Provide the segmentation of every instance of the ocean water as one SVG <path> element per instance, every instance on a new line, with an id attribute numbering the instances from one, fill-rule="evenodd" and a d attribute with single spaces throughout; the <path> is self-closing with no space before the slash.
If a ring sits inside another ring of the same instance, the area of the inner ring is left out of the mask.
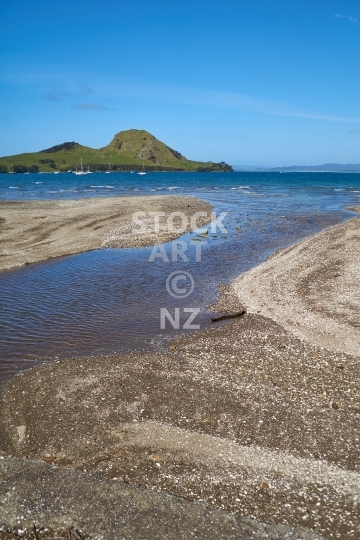
<path id="1" fill-rule="evenodd" d="M 172 262 L 172 243 L 164 245 L 168 260 L 158 257 L 151 263 L 152 248 L 100 250 L 53 260 L 0 273 L 0 386 L 20 370 L 28 368 L 39 362 L 76 356 L 158 348 L 162 341 L 187 330 L 182 327 L 191 313 L 184 310 L 197 309 L 198 313 L 192 323 L 203 329 L 211 327 L 211 315 L 205 308 L 216 300 L 218 284 L 229 282 L 242 272 L 261 262 L 272 252 L 318 232 L 324 228 L 350 218 L 355 214 L 346 207 L 360 205 L 360 175 L 328 173 L 150 173 L 145 176 L 127 173 L 95 173 L 81 177 L 70 174 L 0 174 L 0 199 L 7 200 L 51 199 L 162 194 L 195 195 L 211 203 L 217 213 L 226 212 L 224 222 L 226 233 L 218 231 L 216 237 L 209 234 L 207 241 L 189 233 L 178 239 L 185 243 L 188 261 Z M 165 283 L 172 272 L 187 272 L 193 279 L 193 292 L 184 298 L 175 298 L 169 294 Z M 165 309 L 176 320 L 175 309 L 179 309 L 179 328 L 174 328 L 166 318 L 165 328 L 161 329 L 161 309 Z M 195 261 L 196 246 L 201 241 L 201 261 Z"/>

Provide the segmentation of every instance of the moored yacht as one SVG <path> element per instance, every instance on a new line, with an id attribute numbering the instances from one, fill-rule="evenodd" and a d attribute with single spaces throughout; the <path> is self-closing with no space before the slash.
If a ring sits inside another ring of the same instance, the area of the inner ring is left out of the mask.
<path id="1" fill-rule="evenodd" d="M 77 164 L 76 166 L 76 170 L 74 174 L 79 175 L 89 174 L 88 173 L 88 172 L 83 170 L 83 166 L 82 159 L 81 157 L 81 169 L 79 172 L 77 169 Z"/>

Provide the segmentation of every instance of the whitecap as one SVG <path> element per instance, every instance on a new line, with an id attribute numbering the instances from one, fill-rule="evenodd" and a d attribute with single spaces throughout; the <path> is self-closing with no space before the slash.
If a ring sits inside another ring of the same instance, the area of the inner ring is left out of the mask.
<path id="1" fill-rule="evenodd" d="M 38 181 L 36 182 L 34 183 L 36 184 L 42 184 L 43 182 Z"/>
<path id="2" fill-rule="evenodd" d="M 92 188 L 103 188 L 106 186 L 102 185 L 97 186 L 93 185 L 95 186 L 89 186 Z"/>
<path id="3" fill-rule="evenodd" d="M 9 189 L 18 189 L 18 186 L 9 186 Z"/>
<path id="4" fill-rule="evenodd" d="M 115 186 L 107 186 L 109 185 L 105 186 L 106 188 L 111 189 L 115 189 Z"/>

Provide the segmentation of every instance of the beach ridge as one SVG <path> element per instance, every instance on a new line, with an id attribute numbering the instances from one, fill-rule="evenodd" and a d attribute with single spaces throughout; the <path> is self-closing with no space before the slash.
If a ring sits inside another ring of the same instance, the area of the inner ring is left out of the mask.
<path id="1" fill-rule="evenodd" d="M 198 212 L 205 212 L 208 217 L 199 217 L 197 224 L 200 228 L 211 220 L 211 205 L 197 198 L 190 196 L 163 195 L 165 196 L 143 196 L 109 197 L 70 200 L 0 201 L 0 271 L 38 262 L 52 258 L 70 255 L 101 248 L 145 247 L 167 242 L 175 239 L 182 234 L 191 230 L 191 217 Z M 164 213 L 164 218 L 159 221 L 160 228 L 158 232 L 150 228 L 146 234 L 134 234 L 132 216 L 137 212 L 149 213 L 154 212 Z M 170 214 L 179 211 L 189 218 L 187 226 L 180 232 L 172 232 L 167 225 L 166 221 Z"/>

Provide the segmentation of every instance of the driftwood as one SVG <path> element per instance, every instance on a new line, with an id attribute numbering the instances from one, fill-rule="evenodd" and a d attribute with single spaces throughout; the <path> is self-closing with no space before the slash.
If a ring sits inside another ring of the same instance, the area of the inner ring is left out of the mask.
<path id="1" fill-rule="evenodd" d="M 227 314 L 219 316 L 211 319 L 212 322 L 217 322 L 222 320 L 235 318 L 243 316 L 246 312 L 245 308 L 244 310 L 239 311 L 232 314 Z"/>

